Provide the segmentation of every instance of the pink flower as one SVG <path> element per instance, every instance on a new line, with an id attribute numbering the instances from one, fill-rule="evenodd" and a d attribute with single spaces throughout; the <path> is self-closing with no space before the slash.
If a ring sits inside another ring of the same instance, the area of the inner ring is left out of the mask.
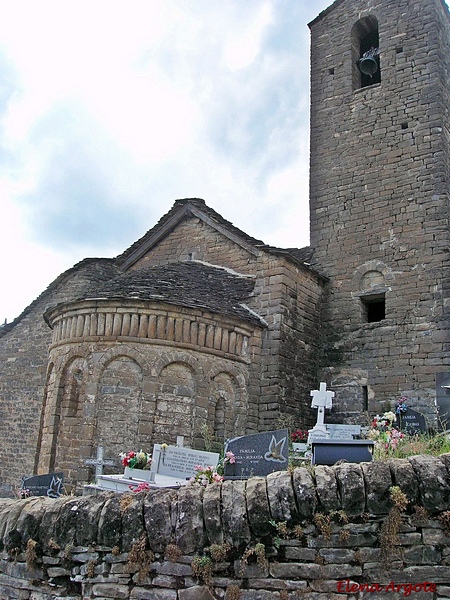
<path id="1" fill-rule="evenodd" d="M 234 453 L 230 451 L 226 452 L 224 463 L 234 464 L 236 463 L 236 459 Z"/>
<path id="2" fill-rule="evenodd" d="M 146 482 L 142 482 L 137 486 L 135 487 L 132 485 L 129 486 L 130 490 L 134 493 L 140 493 L 138 492 L 148 491 L 150 488 L 149 484 Z"/>

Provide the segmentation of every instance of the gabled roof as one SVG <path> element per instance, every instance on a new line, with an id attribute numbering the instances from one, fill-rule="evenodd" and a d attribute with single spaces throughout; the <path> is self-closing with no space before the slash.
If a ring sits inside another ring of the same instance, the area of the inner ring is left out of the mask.
<path id="1" fill-rule="evenodd" d="M 194 198 L 176 200 L 170 211 L 163 216 L 155 226 L 117 258 L 123 269 L 127 269 L 135 263 L 163 238 L 169 233 L 182 221 L 187 217 L 197 217 L 232 240 L 252 253 L 257 255 L 257 248 L 265 244 L 261 241 L 251 237 L 236 227 L 230 222 L 225 220 L 221 215 L 206 205 L 205 200 Z"/>
<path id="2" fill-rule="evenodd" d="M 231 316 L 261 326 L 265 325 L 264 321 L 253 311 L 245 305 L 245 301 L 252 296 L 255 283 L 254 277 L 246 277 L 224 268 L 211 265 L 198 261 L 186 261 L 128 271 L 97 287 L 94 292 L 90 291 L 84 293 L 78 300 L 97 300 L 110 299 L 143 300 L 159 302 L 207 311 L 212 313 Z"/>
<path id="3" fill-rule="evenodd" d="M 309 246 L 301 249 L 285 249 L 269 246 L 262 241 L 252 237 L 236 227 L 207 205 L 204 200 L 195 198 L 176 200 L 170 211 L 163 216 L 158 223 L 117 258 L 118 263 L 125 271 L 134 264 L 162 239 L 167 235 L 184 219 L 194 216 L 200 219 L 249 252 L 256 256 L 261 252 L 266 252 L 278 256 L 282 256 L 299 266 L 315 272 L 308 264 L 312 254 L 312 250 Z"/>

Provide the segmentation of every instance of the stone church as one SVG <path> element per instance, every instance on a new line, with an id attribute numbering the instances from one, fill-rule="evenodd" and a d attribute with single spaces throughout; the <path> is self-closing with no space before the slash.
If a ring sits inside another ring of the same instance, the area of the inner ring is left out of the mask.
<path id="1" fill-rule="evenodd" d="M 439 418 L 437 399 L 445 406 L 449 368 L 449 251 L 450 89 L 450 18 L 444 0 L 337 0 L 311 23 L 311 85 L 310 248 L 273 248 L 247 235 L 200 199 L 177 200 L 169 212 L 139 240 L 114 259 L 86 259 L 59 276 L 18 318 L 0 329 L 0 487 L 4 494 L 26 474 L 62 470 L 70 484 L 93 478 L 86 461 L 102 443 L 107 457 L 132 449 L 151 450 L 153 442 L 174 442 L 177 435 L 184 435 L 187 444 L 201 448 L 208 434 L 217 444 L 232 436 L 278 427 L 289 422 L 303 428 L 312 424 L 309 390 L 324 380 L 337 395 L 328 422 L 362 422 L 402 396 L 436 428 Z"/>

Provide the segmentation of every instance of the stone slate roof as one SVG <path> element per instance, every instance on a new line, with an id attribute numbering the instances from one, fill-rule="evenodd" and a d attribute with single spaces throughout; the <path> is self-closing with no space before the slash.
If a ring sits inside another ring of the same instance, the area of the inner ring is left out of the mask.
<path id="1" fill-rule="evenodd" d="M 312 247 L 283 249 L 267 245 L 236 227 L 207 205 L 203 199 L 192 198 L 176 200 L 169 212 L 164 215 L 156 225 L 115 259 L 93 258 L 85 259 L 63 273 L 12 322 L 0 326 L 0 338 L 8 333 L 40 303 L 51 299 L 53 293 L 62 284 L 69 281 L 77 272 L 82 270 L 90 281 L 86 284 L 83 297 L 99 297 L 101 283 L 115 279 L 127 269 L 186 217 L 197 216 L 238 243 L 256 253 L 261 251 L 285 258 L 300 267 L 312 271 L 321 279 L 327 280 L 310 265 L 313 252 Z M 205 290 L 198 282 L 197 289 L 203 291 L 198 299 L 200 303 L 196 307 L 201 308 L 201 300 L 207 301 L 208 306 L 202 307 L 219 314 L 229 311 L 236 316 L 248 319 L 252 311 L 241 308 L 231 310 L 230 305 L 238 305 L 247 295 L 240 296 L 240 286 L 235 285 L 236 297 L 228 291 L 224 296 L 217 295 L 216 302 L 207 294 L 202 295 Z M 186 291 L 179 303 L 174 295 L 170 301 L 170 294 L 166 291 L 164 297 L 166 302 L 178 303 L 191 306 L 197 302 L 193 289 L 192 298 L 187 298 L 189 286 L 186 282 Z M 117 282 L 132 275 L 128 270 L 125 276 L 118 278 Z M 259 318 L 254 315 L 250 319 L 261 324 Z M 48 309 L 52 305 L 50 300 L 44 310 Z M 118 287 L 116 292 L 125 297 Z M 168 266 L 160 268 L 168 272 Z M 218 278 L 212 277 L 208 283 Z M 238 278 L 236 273 L 231 280 Z"/>
<path id="2" fill-rule="evenodd" d="M 118 263 L 127 268 L 135 262 L 163 237 L 169 233 L 183 218 L 191 216 L 202 218 L 212 226 L 241 243 L 258 251 L 264 251 L 275 255 L 284 257 L 297 265 L 312 271 L 319 275 L 309 264 L 313 249 L 309 247 L 298 249 L 284 249 L 270 246 L 244 232 L 225 219 L 218 213 L 207 205 L 204 200 L 196 198 L 176 200 L 169 212 L 164 215 L 154 227 L 117 257 Z"/>
<path id="3" fill-rule="evenodd" d="M 259 326 L 264 325 L 264 321 L 254 312 L 244 305 L 247 299 L 251 297 L 255 282 L 253 278 L 245 277 L 226 269 L 195 261 L 189 261 L 151 267 L 127 272 L 109 281 L 105 284 L 96 287 L 94 294 L 90 293 L 83 294 L 79 299 L 135 299 L 164 302 L 175 305 L 202 310 L 218 314 L 233 316 Z"/>

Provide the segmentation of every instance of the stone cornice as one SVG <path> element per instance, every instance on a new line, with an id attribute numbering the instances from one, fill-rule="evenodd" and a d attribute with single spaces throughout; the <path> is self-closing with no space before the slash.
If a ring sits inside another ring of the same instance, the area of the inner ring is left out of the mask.
<path id="1" fill-rule="evenodd" d="M 133 341 L 143 343 L 153 343 L 205 352 L 248 363 L 250 360 L 248 354 L 249 339 L 255 331 L 249 325 L 229 318 L 161 303 L 151 303 L 138 301 L 116 302 L 109 300 L 96 300 L 70 303 L 53 308 L 46 313 L 46 320 L 53 329 L 52 346 L 73 343 L 102 341 L 115 342 Z"/>

